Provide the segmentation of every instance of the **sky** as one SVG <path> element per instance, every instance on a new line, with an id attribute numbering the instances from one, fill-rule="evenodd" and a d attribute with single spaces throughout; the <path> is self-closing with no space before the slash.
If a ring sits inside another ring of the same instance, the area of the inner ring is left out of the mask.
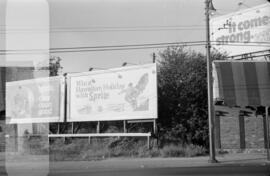
<path id="1" fill-rule="evenodd" d="M 204 0 L 47 0 L 48 6 L 49 22 L 49 48 L 84 47 L 109 46 L 147 44 L 198 41 L 205 41 L 205 31 Z M 152 53 L 155 52 L 159 60 L 158 55 L 164 48 L 150 49 L 99 51 L 68 53 L 52 53 L 52 55 L 62 57 L 63 72 L 81 72 L 88 71 L 89 67 L 108 69 L 106 68 L 120 67 L 125 62 L 133 64 L 143 64 L 152 62 Z M 214 16 L 224 15 L 228 13 L 266 3 L 266 0 L 213 0 L 213 5 L 217 10 Z M 205 52 L 204 46 L 191 47 L 200 52 Z M 45 45 L 41 47 L 47 47 L 47 40 Z M 26 1 L 33 2 L 33 0 L 23 0 Z M 35 43 L 33 37 L 31 43 Z M 17 0 L 7 0 L 11 2 Z M 44 18 L 40 21 L 48 20 Z M 243 5 L 239 6 L 240 1 Z M 45 2 L 46 0 L 38 0 Z"/>

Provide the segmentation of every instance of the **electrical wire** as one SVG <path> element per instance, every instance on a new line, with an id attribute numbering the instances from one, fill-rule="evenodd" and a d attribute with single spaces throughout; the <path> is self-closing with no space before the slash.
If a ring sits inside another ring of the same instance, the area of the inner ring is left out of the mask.
<path id="1" fill-rule="evenodd" d="M 51 53 L 65 53 L 84 52 L 105 51 L 126 50 L 152 49 L 162 48 L 166 48 L 170 46 L 202 46 L 206 44 L 206 41 L 191 41 L 189 42 L 179 42 L 157 43 L 135 44 L 120 45 L 102 46 L 90 46 L 74 47 L 52 48 L 51 48 L 47 50 L 42 49 L 18 50 L 0 50 L 0 55 L 28 54 L 32 54 Z M 250 42 L 248 43 L 240 42 L 222 43 L 214 41 L 211 41 L 211 45 L 216 46 L 243 46 L 248 47 L 246 46 L 261 47 L 270 47 L 270 42 Z"/>

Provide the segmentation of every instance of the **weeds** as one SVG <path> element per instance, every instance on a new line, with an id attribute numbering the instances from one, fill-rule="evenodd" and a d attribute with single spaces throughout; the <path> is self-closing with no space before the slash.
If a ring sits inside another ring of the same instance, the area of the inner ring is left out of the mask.
<path id="1" fill-rule="evenodd" d="M 115 138 L 100 138 L 92 141 L 89 145 L 88 140 L 80 139 L 65 141 L 58 139 L 50 143 L 50 159 L 54 161 L 71 160 L 100 160 L 108 158 L 123 157 L 135 158 L 154 157 L 191 157 L 205 155 L 206 153 L 206 149 L 200 146 L 194 145 L 193 144 L 187 145 L 182 145 L 170 144 L 166 145 L 161 148 L 153 147 L 150 149 L 147 148 L 146 141 L 134 138 L 123 138 L 119 139 Z"/>

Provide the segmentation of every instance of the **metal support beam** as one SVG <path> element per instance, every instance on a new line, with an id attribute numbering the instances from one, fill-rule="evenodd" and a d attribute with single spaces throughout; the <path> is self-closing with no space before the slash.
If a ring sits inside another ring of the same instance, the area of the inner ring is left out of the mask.
<path id="1" fill-rule="evenodd" d="M 123 122 L 124 133 L 127 133 L 127 126 L 126 128 L 127 124 L 125 119 Z"/>
<path id="2" fill-rule="evenodd" d="M 100 133 L 100 121 L 98 121 L 97 124 L 97 133 Z"/>
<path id="3" fill-rule="evenodd" d="M 269 107 L 267 107 L 265 108 L 266 112 L 266 138 L 267 150 L 266 148 L 267 152 L 267 160 L 270 161 L 270 157 L 269 146 L 270 148 L 269 139 L 269 116 L 268 111 Z"/>
<path id="4" fill-rule="evenodd" d="M 147 136 L 147 146 L 149 150 L 150 148 L 150 136 Z"/>
<path id="5" fill-rule="evenodd" d="M 215 120 L 215 133 L 216 135 L 215 136 L 216 140 L 215 138 L 216 142 L 216 147 L 217 149 L 221 149 L 221 139 L 220 126 L 220 122 L 221 118 L 220 120 L 221 117 L 218 115 L 216 115 Z"/>
<path id="6" fill-rule="evenodd" d="M 57 134 L 60 134 L 60 123 L 57 123 Z"/>
<path id="7" fill-rule="evenodd" d="M 153 124 L 153 130 L 155 135 L 157 135 L 157 126 L 156 119 L 154 119 Z"/>
<path id="8" fill-rule="evenodd" d="M 155 120 L 153 119 L 149 119 L 151 120 L 128 120 L 127 123 L 151 123 Z"/>
<path id="9" fill-rule="evenodd" d="M 74 131 L 74 123 L 72 122 L 71 132 L 73 135 Z"/>
<path id="10" fill-rule="evenodd" d="M 238 113 L 240 113 L 238 118 L 239 122 L 239 126 L 240 142 L 240 149 L 243 150 L 246 148 L 245 137 L 245 124 L 244 115 L 241 114 L 241 112 Z"/>

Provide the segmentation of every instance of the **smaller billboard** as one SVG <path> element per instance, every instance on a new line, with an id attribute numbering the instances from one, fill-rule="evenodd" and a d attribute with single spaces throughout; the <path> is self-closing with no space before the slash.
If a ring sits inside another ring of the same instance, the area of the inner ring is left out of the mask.
<path id="1" fill-rule="evenodd" d="M 146 65 L 124 67 L 99 71 L 95 71 L 68 75 L 68 89 L 68 103 L 67 107 L 68 111 L 67 121 L 104 121 L 121 120 L 144 119 L 153 119 L 157 118 L 157 83 L 156 81 L 157 77 L 156 64 L 148 64 Z"/>
<path id="2" fill-rule="evenodd" d="M 58 122 L 64 122 L 64 88 L 65 82 L 64 77 L 49 77 L 43 78 L 10 82 L 6 82 L 6 115 L 7 117 L 6 122 L 11 124 L 18 123 L 35 123 Z"/>
<path id="3" fill-rule="evenodd" d="M 230 56 L 240 55 L 253 52 L 261 51 L 269 49 L 270 35 L 270 4 L 266 3 L 261 5 L 246 9 L 242 10 L 232 13 L 213 18 L 210 21 L 212 46 L 216 49 L 221 52 L 226 52 Z"/>
<path id="4" fill-rule="evenodd" d="M 270 106 L 270 62 L 264 61 L 213 61 L 213 74 L 214 80 L 213 84 L 214 92 L 214 100 L 223 100 L 225 105 L 233 107 L 234 106 L 238 106 L 242 107 L 249 106 Z"/>

